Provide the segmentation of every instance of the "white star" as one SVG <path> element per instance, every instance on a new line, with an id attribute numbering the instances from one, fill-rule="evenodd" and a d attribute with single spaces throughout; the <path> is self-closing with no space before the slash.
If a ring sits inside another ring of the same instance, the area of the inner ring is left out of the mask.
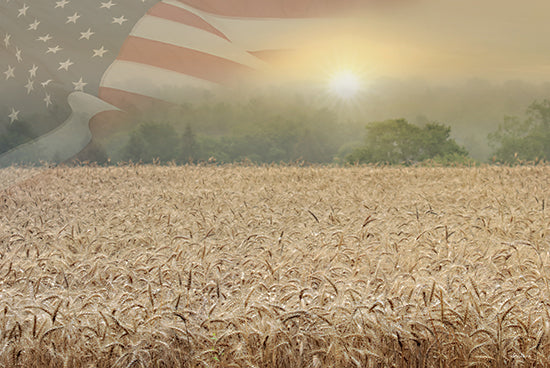
<path id="1" fill-rule="evenodd" d="M 30 78 L 32 78 L 36 77 L 36 72 L 38 68 L 34 63 L 32 67 L 29 71 L 30 75 Z"/>
<path id="2" fill-rule="evenodd" d="M 6 79 L 7 81 L 10 77 L 12 78 L 16 77 L 14 76 L 14 72 L 15 68 L 8 65 L 8 70 L 3 73 L 6 75 Z"/>
<path id="3" fill-rule="evenodd" d="M 122 25 L 122 23 L 128 20 L 128 19 L 125 18 L 124 15 L 120 16 L 119 18 L 113 17 L 113 22 L 111 23 L 116 23 Z"/>
<path id="4" fill-rule="evenodd" d="M 76 11 L 72 16 L 67 17 L 67 19 L 68 19 L 66 23 L 72 23 L 76 24 L 76 22 L 80 16 Z"/>
<path id="5" fill-rule="evenodd" d="M 27 94 L 30 94 L 31 91 L 35 89 L 34 88 L 33 83 L 35 82 L 30 79 L 28 79 L 28 83 L 24 86 L 27 90 Z"/>
<path id="6" fill-rule="evenodd" d="M 94 55 L 92 57 L 98 56 L 98 57 L 102 58 L 103 56 L 108 50 L 105 49 L 102 45 L 100 49 L 93 49 Z"/>
<path id="7" fill-rule="evenodd" d="M 88 30 L 85 32 L 80 32 L 81 36 L 79 39 L 83 39 L 84 38 L 88 40 L 91 38 L 89 37 L 95 33 L 94 31 L 93 33 L 89 27 Z"/>
<path id="8" fill-rule="evenodd" d="M 46 103 L 46 107 L 48 107 L 52 104 L 51 100 L 51 96 L 47 93 L 46 92 L 45 98 L 42 100 Z"/>
<path id="9" fill-rule="evenodd" d="M 22 51 L 18 48 L 16 46 L 16 51 L 15 55 L 18 62 L 21 62 L 22 60 L 21 53 Z"/>
<path id="10" fill-rule="evenodd" d="M 67 71 L 70 66 L 74 64 L 74 63 L 69 60 L 71 59 L 68 59 L 64 62 L 60 62 L 60 67 L 57 69 L 59 70 L 63 69 Z"/>
<path id="11" fill-rule="evenodd" d="M 54 81 L 51 79 L 49 79 L 41 83 L 41 85 L 44 89 L 50 82 Z"/>
<path id="12" fill-rule="evenodd" d="M 23 15 L 24 16 L 26 16 L 26 13 L 29 8 L 30 7 L 26 5 L 25 3 L 21 9 L 18 9 L 18 13 L 19 12 L 17 17 L 19 18 L 19 17 Z"/>
<path id="13" fill-rule="evenodd" d="M 40 23 L 41 22 L 36 19 L 35 20 L 33 23 L 29 24 L 29 26 L 28 30 L 37 30 L 37 28 Z"/>
<path id="14" fill-rule="evenodd" d="M 53 38 L 49 35 L 51 34 L 47 34 L 43 36 L 37 38 L 37 41 L 41 41 L 46 42 L 52 39 Z"/>
<path id="15" fill-rule="evenodd" d="M 11 119 L 10 121 L 10 125 L 16 120 L 18 120 L 18 115 L 20 111 L 17 110 L 17 112 L 12 106 L 11 114 L 10 114 L 7 116 Z"/>
<path id="16" fill-rule="evenodd" d="M 10 40 L 11 36 L 10 34 L 6 34 L 3 41 L 6 48 L 10 45 Z"/>
<path id="17" fill-rule="evenodd" d="M 80 77 L 79 81 L 75 82 L 72 82 L 74 86 L 74 90 L 77 91 L 83 91 L 83 87 L 88 84 L 87 83 L 83 81 L 82 77 Z"/>
<path id="18" fill-rule="evenodd" d="M 113 0 L 109 0 L 109 2 L 102 2 L 100 8 L 105 8 L 110 9 L 112 6 L 117 5 L 111 1 Z"/>
<path id="19" fill-rule="evenodd" d="M 58 45 L 56 45 L 56 46 L 52 48 L 53 47 L 48 47 L 48 51 L 47 49 L 46 54 L 51 52 L 52 53 L 56 54 L 59 51 L 63 49 Z"/>
<path id="20" fill-rule="evenodd" d="M 55 8 L 62 7 L 60 8 L 64 8 L 65 5 L 69 3 L 69 1 L 65 0 L 61 0 L 63 1 L 57 1 L 56 4 Z"/>

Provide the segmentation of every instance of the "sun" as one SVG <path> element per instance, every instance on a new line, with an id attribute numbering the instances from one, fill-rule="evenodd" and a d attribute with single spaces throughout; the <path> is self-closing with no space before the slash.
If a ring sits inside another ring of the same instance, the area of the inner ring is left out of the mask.
<path id="1" fill-rule="evenodd" d="M 356 97 L 361 88 L 361 80 L 359 76 L 350 70 L 342 70 L 333 74 L 330 79 L 329 84 L 329 89 L 331 93 L 343 100 L 350 100 Z"/>

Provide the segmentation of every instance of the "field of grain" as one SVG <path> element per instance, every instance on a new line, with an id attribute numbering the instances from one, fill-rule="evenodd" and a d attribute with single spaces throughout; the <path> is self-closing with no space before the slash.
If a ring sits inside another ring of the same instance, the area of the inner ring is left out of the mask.
<path id="1" fill-rule="evenodd" d="M 550 367 L 550 286 L 550 212 L 545 206 L 549 192 L 550 167 L 414 168 L 327 168 L 219 166 L 197 167 L 122 166 L 106 168 L 90 167 L 56 168 L 40 171 L 8 168 L 0 170 L 4 188 L 0 193 L 0 367 L 351 367 Z M 28 178 L 16 185 L 16 177 Z"/>

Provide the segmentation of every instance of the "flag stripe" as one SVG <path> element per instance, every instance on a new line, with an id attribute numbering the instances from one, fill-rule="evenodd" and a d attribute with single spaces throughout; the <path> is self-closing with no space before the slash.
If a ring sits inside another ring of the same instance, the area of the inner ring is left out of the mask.
<path id="1" fill-rule="evenodd" d="M 322 18 L 299 19 L 291 18 L 240 18 L 221 16 L 204 12 L 176 0 L 164 0 L 163 3 L 169 4 L 187 10 L 196 14 L 224 34 L 231 42 L 236 47 L 246 51 L 257 51 L 269 49 L 277 50 L 279 49 L 300 48 L 303 37 L 309 35 L 318 30 L 326 24 L 328 26 L 330 20 Z"/>
<path id="2" fill-rule="evenodd" d="M 144 16 L 139 23 L 129 35 L 145 39 L 160 42 L 174 46 L 191 49 L 236 62 L 240 64 L 259 69 L 264 68 L 265 64 L 245 51 L 237 47 L 227 40 L 202 29 L 152 16 Z M 148 52 L 145 47 L 141 52 L 146 53 Z M 163 54 L 153 55 L 162 58 Z"/>
<path id="3" fill-rule="evenodd" d="M 172 45 L 156 41 L 130 36 L 126 40 L 117 58 L 119 60 L 132 61 L 174 71 L 217 83 L 228 84 L 243 76 L 251 73 L 254 70 L 242 64 L 213 55 L 187 48 Z"/>
<path id="4" fill-rule="evenodd" d="M 174 105 L 163 100 L 134 93 L 122 90 L 105 87 L 100 87 L 98 95 L 101 99 L 128 112 L 137 111 L 145 111 L 154 107 L 166 108 Z"/>
<path id="5" fill-rule="evenodd" d="M 255 57 L 267 63 L 271 63 L 275 61 L 280 60 L 286 57 L 295 50 L 287 49 L 280 49 L 276 50 L 268 50 L 250 51 L 249 53 Z"/>
<path id="6" fill-rule="evenodd" d="M 270 0 L 183 0 L 181 2 L 189 5 L 197 9 L 214 14 L 230 17 L 267 18 L 298 18 L 327 16 L 357 8 L 360 5 L 364 5 L 365 0 L 283 0 L 276 1 Z"/>
<path id="7" fill-rule="evenodd" d="M 159 99 L 164 99 L 170 102 L 179 103 L 185 97 L 184 90 L 194 92 L 195 89 L 210 89 L 220 85 L 177 72 L 140 63 L 126 61 L 120 60 L 116 60 L 110 67 L 108 73 L 105 74 L 101 84 L 104 87 L 121 90 L 125 90 L 132 93 Z"/>
<path id="8" fill-rule="evenodd" d="M 129 127 L 132 122 L 128 122 L 128 116 L 127 112 L 121 111 L 114 111 L 110 110 L 108 111 L 103 111 L 96 114 L 90 119 L 89 123 L 89 127 L 93 137 L 99 139 L 105 138 L 114 133 L 120 130 L 125 127 Z"/>
<path id="9" fill-rule="evenodd" d="M 149 15 L 184 24 L 201 29 L 228 40 L 225 35 L 203 19 L 197 15 L 185 9 L 173 5 L 160 2 L 151 8 L 147 13 Z M 179 35 L 180 39 L 181 35 Z"/>

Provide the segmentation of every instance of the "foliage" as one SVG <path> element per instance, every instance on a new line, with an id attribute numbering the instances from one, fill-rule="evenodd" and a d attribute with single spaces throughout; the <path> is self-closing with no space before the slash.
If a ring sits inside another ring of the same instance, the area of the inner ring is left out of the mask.
<path id="1" fill-rule="evenodd" d="M 106 151 L 102 145 L 93 139 L 75 158 L 74 162 L 91 163 L 95 163 L 100 165 L 109 164 L 109 158 Z"/>
<path id="2" fill-rule="evenodd" d="M 396 119 L 379 122 L 373 122 L 366 126 L 367 134 L 364 146 L 354 150 L 347 157 L 348 163 L 376 163 L 399 164 L 410 164 L 420 162 L 438 157 L 444 157 L 448 160 L 454 158 L 461 160 L 468 155 L 465 149 L 459 146 L 454 139 L 450 138 L 450 128 L 437 123 L 430 123 L 422 127 L 411 124 L 403 119 Z"/>
<path id="3" fill-rule="evenodd" d="M 527 161 L 535 162 L 541 160 L 550 160 L 550 101 L 545 100 L 541 102 L 535 102 L 528 107 L 526 119 L 522 121 L 516 117 L 506 117 L 496 132 L 489 134 L 489 141 L 494 150 L 493 156 L 495 161 L 511 164 L 512 163 L 519 163 Z"/>
<path id="4" fill-rule="evenodd" d="M 124 155 L 126 159 L 138 162 L 151 163 L 157 160 L 160 162 L 167 162 L 174 159 L 179 140 L 176 131 L 172 125 L 165 123 L 146 123 L 139 126 L 130 136 L 128 143 L 123 149 Z"/>
<path id="5" fill-rule="evenodd" d="M 185 161 L 192 162 L 196 159 L 198 154 L 197 149 L 198 149 L 195 134 L 191 128 L 190 124 L 187 124 L 181 140 L 181 158 L 185 163 Z"/>
<path id="6" fill-rule="evenodd" d="M 24 121 L 17 121 L 12 124 L 8 125 L 5 130 L 0 136 L 0 154 L 7 151 L 34 138 L 34 135 L 31 130 L 30 124 Z"/>
<path id="7" fill-rule="evenodd" d="M 150 162 L 157 157 L 161 162 L 173 160 L 180 163 L 214 161 L 219 163 L 249 161 L 256 163 L 270 163 L 303 161 L 311 163 L 329 163 L 333 161 L 340 147 L 356 137 L 360 131 L 359 124 L 340 125 L 334 113 L 324 109 L 317 109 L 297 104 L 275 106 L 272 102 L 258 98 L 242 105 L 235 103 L 215 103 L 182 107 L 172 115 L 166 111 L 148 115 L 143 118 L 137 117 L 137 128 L 129 134 L 120 156 L 123 160 Z M 165 151 L 163 157 L 149 147 L 158 145 L 149 141 L 148 135 L 164 136 L 167 140 L 161 145 Z M 166 132 L 167 126 L 174 127 Z M 164 134 L 156 130 L 165 130 Z"/>
<path id="8" fill-rule="evenodd" d="M 476 160 L 462 153 L 455 152 L 442 155 L 438 155 L 432 158 L 422 161 L 421 164 L 423 166 L 464 166 L 470 167 L 475 166 L 479 166 L 479 162 Z"/>

